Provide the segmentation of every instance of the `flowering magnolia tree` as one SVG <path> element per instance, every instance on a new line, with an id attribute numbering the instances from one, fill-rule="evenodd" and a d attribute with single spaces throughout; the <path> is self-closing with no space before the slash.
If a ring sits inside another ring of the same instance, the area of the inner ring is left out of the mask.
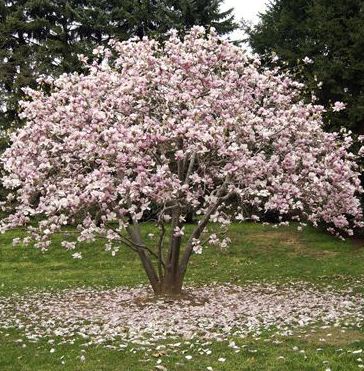
<path id="1" fill-rule="evenodd" d="M 349 135 L 323 132 L 321 117 L 324 107 L 304 103 L 300 98 L 301 85 L 282 72 L 261 68 L 259 60 L 249 58 L 242 49 L 197 26 L 181 41 L 173 31 L 164 45 L 149 39 L 113 42 L 108 50 L 100 46 L 94 51 L 96 62 L 88 64 L 89 75 L 66 74 L 55 80 L 45 79 L 51 86 L 51 94 L 29 90 L 30 100 L 22 102 L 22 116 L 28 123 L 12 137 L 13 144 L 2 156 L 4 171 L 3 183 L 10 191 L 5 207 L 11 205 L 15 211 L 3 221 L 2 230 L 26 225 L 30 235 L 21 242 L 26 244 L 35 239 L 35 246 L 45 250 L 49 247 L 52 234 L 62 232 L 62 226 L 76 223 L 79 234 L 76 241 L 65 235 L 62 245 L 68 249 L 76 249 L 80 242 L 99 238 L 105 240 L 105 248 L 114 253 L 122 246 L 132 249 L 138 254 L 155 293 L 178 294 L 181 290 L 188 263 L 193 253 L 201 253 L 204 245 L 228 245 L 228 238 L 207 230 L 208 221 L 215 222 L 224 229 L 233 220 L 258 219 L 258 215 L 271 210 L 277 210 L 285 220 L 291 218 L 303 224 L 308 221 L 316 225 L 323 220 L 331 231 L 352 234 L 352 228 L 362 226 L 362 215 L 358 195 L 361 191 L 355 157 L 348 150 L 352 143 Z M 151 209 L 159 235 L 147 241 L 143 240 L 140 224 Z M 189 236 L 184 229 L 185 216 L 192 209 L 199 218 Z M 342 109 L 343 105 L 337 103 L 334 110 Z"/>

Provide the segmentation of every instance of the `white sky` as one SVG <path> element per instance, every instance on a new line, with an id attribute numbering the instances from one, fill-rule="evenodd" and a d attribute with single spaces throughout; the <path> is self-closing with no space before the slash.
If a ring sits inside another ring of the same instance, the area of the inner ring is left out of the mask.
<path id="1" fill-rule="evenodd" d="M 258 19 L 258 13 L 262 12 L 266 9 L 266 5 L 270 0 L 225 0 L 221 10 L 226 10 L 230 8 L 234 8 L 235 19 L 239 22 L 243 18 L 253 23 L 257 23 Z M 232 40 L 241 39 L 243 34 L 242 31 L 236 31 L 230 35 L 229 35 Z"/>

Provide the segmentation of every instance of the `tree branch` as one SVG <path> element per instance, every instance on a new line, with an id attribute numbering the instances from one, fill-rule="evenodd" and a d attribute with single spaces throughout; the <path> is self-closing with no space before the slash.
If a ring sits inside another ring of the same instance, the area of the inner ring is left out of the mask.
<path id="1" fill-rule="evenodd" d="M 158 243 L 158 269 L 160 280 L 163 276 L 162 266 L 165 270 L 165 265 L 163 261 L 162 250 L 163 246 L 163 242 L 165 234 L 165 227 L 163 223 L 160 224 L 161 230 L 161 231 Z"/>
<path id="2" fill-rule="evenodd" d="M 139 226 L 137 222 L 133 218 L 132 222 L 134 223 L 128 225 L 127 230 L 136 249 L 137 247 L 137 252 L 140 258 L 145 271 L 146 272 L 153 289 L 155 293 L 159 293 L 161 288 L 160 287 L 160 281 L 149 256 L 146 252 L 145 245 L 142 239 Z"/>
<path id="3" fill-rule="evenodd" d="M 217 201 L 210 206 L 202 219 L 191 235 L 187 243 L 187 245 L 180 263 L 179 268 L 179 272 L 182 278 L 186 271 L 187 265 L 193 250 L 193 240 L 199 238 L 207 224 L 209 220 L 211 215 L 215 212 L 221 203 L 226 199 L 223 195 L 226 190 L 227 184 L 228 186 L 229 177 L 228 175 L 224 182 L 221 186 L 216 193 Z"/>
<path id="4" fill-rule="evenodd" d="M 185 177 L 184 184 L 188 184 L 189 182 L 189 176 L 191 175 L 195 161 L 196 155 L 196 153 L 194 152 L 191 157 L 188 169 Z"/>

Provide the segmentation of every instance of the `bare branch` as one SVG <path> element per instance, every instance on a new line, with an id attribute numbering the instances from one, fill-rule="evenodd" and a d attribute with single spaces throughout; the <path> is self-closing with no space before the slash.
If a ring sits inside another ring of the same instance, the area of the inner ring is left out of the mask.
<path id="1" fill-rule="evenodd" d="M 140 228 L 137 221 L 135 219 L 131 219 L 133 223 L 128 226 L 127 230 L 135 247 L 137 248 L 137 252 L 140 258 L 145 271 L 153 288 L 154 292 L 160 292 L 160 280 L 155 270 L 149 255 L 145 253 L 146 251 L 150 252 L 143 242 L 141 235 Z"/>
<path id="2" fill-rule="evenodd" d="M 189 182 L 189 178 L 192 172 L 195 161 L 196 155 L 195 151 L 192 155 L 190 160 L 188 169 L 185 177 L 184 184 L 188 184 Z"/>
<path id="3" fill-rule="evenodd" d="M 163 223 L 160 223 L 161 232 L 160 235 L 158 243 L 158 269 L 160 278 L 162 278 L 163 275 L 162 266 L 165 270 L 165 265 L 163 259 L 162 253 L 163 243 L 164 237 L 166 232 L 165 227 Z"/>
<path id="4" fill-rule="evenodd" d="M 221 186 L 216 192 L 217 201 L 211 205 L 207 210 L 203 218 L 195 229 L 191 235 L 189 239 L 180 264 L 179 270 L 182 277 L 185 273 L 188 262 L 193 250 L 193 240 L 198 239 L 206 226 L 207 225 L 211 215 L 216 211 L 219 206 L 224 200 L 223 194 L 226 190 L 230 177 L 228 175 L 224 182 Z"/>

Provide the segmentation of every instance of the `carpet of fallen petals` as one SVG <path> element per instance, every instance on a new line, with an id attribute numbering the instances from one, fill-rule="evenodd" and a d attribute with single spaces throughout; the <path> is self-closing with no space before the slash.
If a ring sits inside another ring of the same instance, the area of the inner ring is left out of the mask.
<path id="1" fill-rule="evenodd" d="M 324 325 L 361 327 L 364 322 L 364 297 L 350 289 L 335 290 L 329 287 L 323 289 L 303 283 L 293 283 L 284 285 L 262 284 L 251 284 L 242 287 L 230 284 L 198 287 L 190 287 L 186 290 L 187 294 L 179 298 L 155 298 L 147 287 L 103 289 L 93 289 L 83 288 L 49 292 L 36 292 L 23 295 L 14 294 L 9 297 L 0 297 L 0 329 L 19 329 L 30 342 L 42 339 L 53 339 L 59 343 L 72 343 L 77 339 L 84 339 L 84 345 L 100 344 L 119 349 L 123 349 L 129 346 L 145 349 L 165 340 L 175 341 L 178 347 L 178 340 L 185 339 L 228 340 L 233 337 L 258 336 L 263 330 L 282 335 L 291 335 L 296 330 L 317 324 Z"/>

